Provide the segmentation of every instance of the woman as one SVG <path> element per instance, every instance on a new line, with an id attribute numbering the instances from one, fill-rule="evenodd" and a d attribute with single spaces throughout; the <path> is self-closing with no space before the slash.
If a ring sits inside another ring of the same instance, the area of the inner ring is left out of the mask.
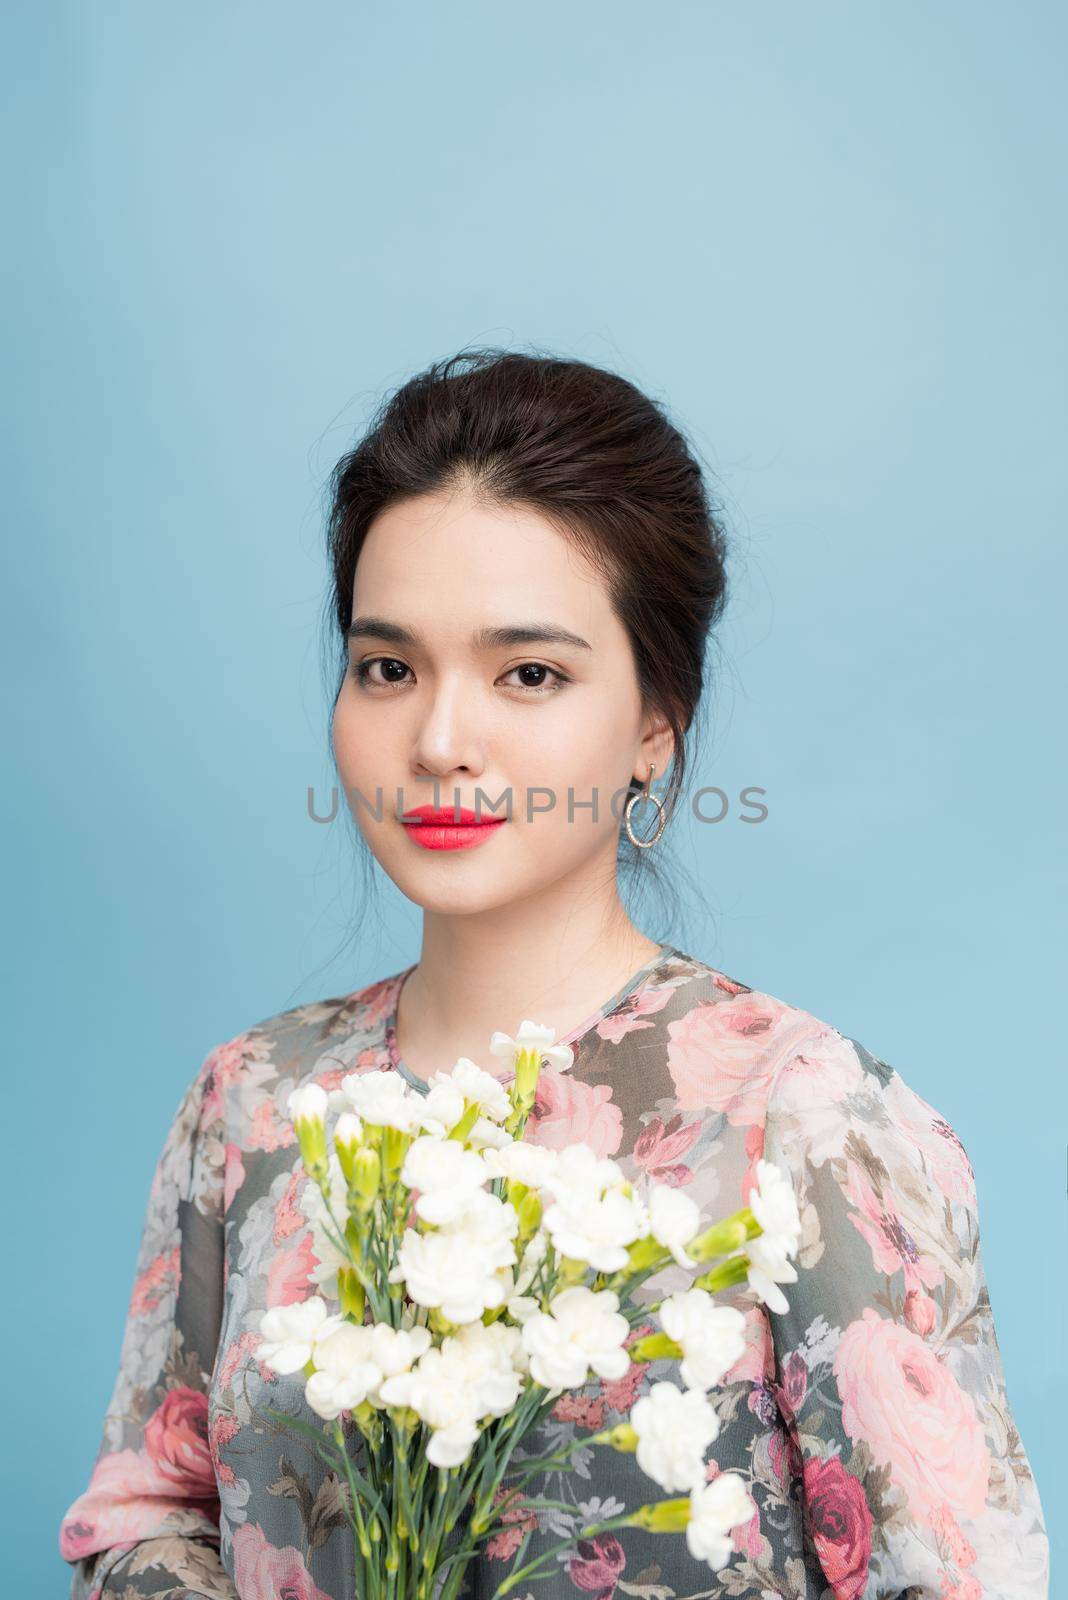
<path id="1" fill-rule="evenodd" d="M 543 1071 L 530 1137 L 553 1146 L 581 1138 L 621 1163 L 632 1181 L 678 1184 L 712 1217 L 744 1204 L 761 1154 L 792 1173 L 803 1223 L 797 1278 L 779 1311 L 735 1290 L 747 1327 L 747 1351 L 713 1396 L 722 1426 L 708 1471 L 739 1470 L 757 1506 L 719 1583 L 679 1539 L 634 1532 L 581 1544 L 534 1591 L 543 1597 L 635 1595 L 660 1600 L 710 1594 L 1035 1600 L 1046 1592 L 1047 1542 L 1036 1485 L 1010 1410 L 979 1250 L 974 1172 L 952 1128 L 895 1070 L 829 1024 L 640 931 L 622 905 L 618 866 L 654 867 L 660 834 L 681 794 L 710 631 L 725 603 L 724 540 L 696 463 L 663 412 L 621 377 L 578 363 L 483 351 L 436 366 L 401 388 L 333 476 L 333 613 L 344 655 L 331 730 L 338 773 L 373 858 L 424 914 L 420 961 L 349 994 L 285 1010 L 212 1049 L 179 1106 L 153 1185 L 116 1385 L 91 1483 L 65 1516 L 60 1539 L 75 1597 L 164 1595 L 347 1600 L 354 1592 L 351 1532 L 323 1463 L 266 1413 L 282 1405 L 308 1419 L 300 1377 L 282 1378 L 256 1359 L 262 1313 L 337 1282 L 314 1254 L 314 1212 L 286 1107 L 291 1090 L 314 1079 L 329 1090 L 351 1071 L 393 1069 L 418 1088 L 462 1054 L 489 1066 L 488 1037 L 531 1016 L 575 1050 L 570 1072 Z M 489 1600 L 528 1528 L 527 1560 L 570 1531 L 651 1498 L 633 1457 L 592 1449 L 538 1491 L 567 1503 L 548 1528 L 515 1516 L 472 1571 L 471 1592 Z M 613 1424 L 669 1360 L 560 1398 L 539 1448 Z M 660 1293 L 688 1283 L 675 1267 L 657 1279 Z"/>

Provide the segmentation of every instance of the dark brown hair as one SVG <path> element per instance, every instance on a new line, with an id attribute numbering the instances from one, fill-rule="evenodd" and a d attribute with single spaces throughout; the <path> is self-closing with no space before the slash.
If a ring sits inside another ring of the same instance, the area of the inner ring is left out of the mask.
<path id="1" fill-rule="evenodd" d="M 578 360 L 479 348 L 434 363 L 409 380 L 382 404 L 361 441 L 338 462 L 331 476 L 328 541 L 333 577 L 330 607 L 340 640 L 340 674 L 334 699 L 344 681 L 356 562 L 371 524 L 386 507 L 410 497 L 464 485 L 486 503 L 532 507 L 552 522 L 604 576 L 611 602 L 631 641 L 643 704 L 662 713 L 676 740 L 670 783 L 661 797 L 669 816 L 682 790 L 687 763 L 686 740 L 704 689 L 706 645 L 726 603 L 726 540 L 720 512 L 712 505 L 700 466 L 662 407 L 621 376 Z M 636 812 L 634 830 L 648 836 L 656 819 L 652 806 Z M 621 852 L 647 858 L 658 852 L 636 850 L 621 829 Z"/>

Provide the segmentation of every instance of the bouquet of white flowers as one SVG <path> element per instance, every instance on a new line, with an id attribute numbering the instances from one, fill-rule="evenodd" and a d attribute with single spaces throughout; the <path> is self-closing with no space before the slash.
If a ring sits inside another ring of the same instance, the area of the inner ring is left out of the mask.
<path id="1" fill-rule="evenodd" d="M 709 1227 L 684 1191 L 655 1183 L 640 1197 L 617 1164 L 579 1143 L 554 1151 L 522 1139 L 543 1061 L 559 1072 L 573 1064 L 571 1047 L 553 1044 L 554 1031 L 525 1020 L 515 1038 L 494 1032 L 489 1049 L 515 1068 L 509 1085 L 464 1057 L 420 1094 L 393 1071 L 352 1073 L 330 1095 L 317 1083 L 295 1090 L 288 1101 L 307 1174 L 322 1294 L 263 1314 L 257 1358 L 281 1374 L 304 1373 L 306 1403 L 332 1427 L 319 1431 L 271 1407 L 273 1415 L 306 1434 L 349 1490 L 345 1510 L 354 1530 L 358 1600 L 456 1600 L 467 1565 L 518 1505 L 535 1517 L 542 1502 L 522 1495 L 527 1482 L 548 1467 L 566 1469 L 569 1451 L 515 1461 L 516 1450 L 566 1390 L 581 1389 L 593 1376 L 620 1380 L 633 1360 L 677 1358 L 682 1387 L 661 1380 L 636 1400 L 626 1423 L 575 1441 L 635 1453 L 638 1465 L 669 1497 L 587 1528 L 524 1565 L 527 1533 L 496 1596 L 503 1596 L 545 1561 L 581 1540 L 627 1525 L 684 1534 L 691 1554 L 719 1570 L 732 1554 L 730 1530 L 756 1513 L 741 1476 L 727 1470 L 708 1481 L 704 1454 L 720 1426 L 708 1394 L 744 1351 L 742 1311 L 713 1303 L 715 1292 L 746 1281 L 773 1310 L 787 1306 L 778 1284 L 793 1281 L 800 1226 L 792 1185 L 777 1167 L 760 1159 L 749 1205 Z M 690 1288 L 654 1304 L 633 1298 L 640 1284 L 673 1261 L 697 1272 Z M 662 1329 L 628 1344 L 634 1326 L 654 1312 Z M 358 1432 L 353 1449 L 346 1447 L 345 1416 Z"/>

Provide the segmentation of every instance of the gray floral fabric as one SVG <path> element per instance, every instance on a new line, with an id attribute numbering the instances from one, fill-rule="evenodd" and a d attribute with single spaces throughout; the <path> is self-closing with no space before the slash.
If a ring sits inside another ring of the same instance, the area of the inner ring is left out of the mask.
<path id="1" fill-rule="evenodd" d="M 746 1315 L 747 1350 L 712 1396 L 721 1426 L 707 1472 L 740 1471 L 759 1510 L 734 1536 L 734 1557 L 718 1574 L 690 1556 L 683 1537 L 626 1530 L 581 1543 L 514 1595 L 533 1600 L 701 1600 L 720 1595 L 791 1600 L 1043 1600 L 1048 1592 L 1048 1542 L 1037 1486 L 1011 1411 L 980 1251 L 974 1171 L 951 1125 L 889 1066 L 828 1024 L 667 945 L 568 1040 L 576 1052 L 570 1072 L 544 1071 L 527 1137 L 555 1147 L 580 1139 L 616 1159 L 639 1188 L 653 1181 L 683 1186 L 710 1220 L 745 1204 L 760 1155 L 786 1166 L 794 1182 L 804 1229 L 786 1313 L 769 1312 L 744 1285 L 723 1298 Z M 284 1010 L 211 1050 L 184 1095 L 168 1133 L 151 1187 L 115 1385 L 88 1485 L 61 1520 L 60 1551 L 72 1570 L 70 1600 L 351 1600 L 357 1591 L 344 1485 L 268 1408 L 323 1426 L 303 1401 L 301 1376 L 279 1376 L 255 1358 L 262 1312 L 330 1287 L 299 1200 L 306 1180 L 286 1107 L 291 1090 L 312 1080 L 331 1090 L 352 1071 L 404 1068 L 391 1023 L 406 969 L 354 993 Z M 539 1517 L 517 1505 L 468 1575 L 471 1600 L 490 1600 L 527 1532 L 524 1562 L 585 1526 L 662 1496 L 632 1458 L 591 1446 L 577 1451 L 578 1472 L 535 1477 L 528 1492 L 564 1505 Z M 525 1453 L 533 1456 L 619 1420 L 651 1382 L 678 1374 L 674 1362 L 660 1359 L 562 1397 Z M 642 1288 L 650 1304 L 690 1280 L 674 1263 Z"/>

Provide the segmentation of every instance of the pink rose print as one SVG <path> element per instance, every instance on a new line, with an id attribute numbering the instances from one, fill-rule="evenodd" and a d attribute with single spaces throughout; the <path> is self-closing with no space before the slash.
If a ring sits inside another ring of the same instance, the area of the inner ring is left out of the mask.
<path id="1" fill-rule="evenodd" d="M 263 1101 L 252 1110 L 248 1118 L 247 1144 L 250 1150 L 260 1150 L 271 1152 L 297 1144 L 297 1135 L 291 1122 L 284 1120 L 272 1101 L 268 1099 Z"/>
<path id="2" fill-rule="evenodd" d="M 106 1454 L 96 1463 L 87 1489 L 70 1510 L 60 1532 L 60 1549 L 65 1560 L 75 1560 L 124 1540 L 135 1541 L 152 1536 L 162 1515 L 178 1500 L 195 1519 L 198 1514 L 217 1524 L 219 1516 L 218 1492 L 207 1437 L 207 1396 L 182 1386 L 170 1391 L 146 1425 L 143 1450 L 128 1449 Z"/>
<path id="3" fill-rule="evenodd" d="M 272 1244 L 278 1245 L 307 1226 L 308 1219 L 299 1206 L 299 1196 L 305 1183 L 309 1181 L 302 1167 L 291 1175 L 276 1208 L 272 1230 Z"/>
<path id="4" fill-rule="evenodd" d="M 776 1389 L 776 1397 L 781 1412 L 785 1420 L 791 1424 L 795 1422 L 806 1395 L 808 1387 L 808 1367 L 799 1352 L 793 1351 L 783 1364 L 781 1382 Z"/>
<path id="5" fill-rule="evenodd" d="M 931 1520 L 932 1529 L 936 1533 L 940 1550 L 948 1561 L 959 1569 L 975 1563 L 977 1552 L 959 1526 L 948 1507 L 944 1507 L 939 1511 L 935 1512 Z"/>
<path id="6" fill-rule="evenodd" d="M 494 1506 L 506 1499 L 512 1500 L 511 1508 L 501 1514 L 501 1520 L 508 1525 L 486 1543 L 485 1550 L 490 1559 L 509 1560 L 514 1556 L 526 1534 L 536 1532 L 539 1523 L 535 1513 L 527 1509 L 521 1496 L 516 1489 L 503 1486 L 494 1495 Z"/>
<path id="7" fill-rule="evenodd" d="M 889 1468 L 891 1479 L 906 1497 L 912 1514 L 927 1523 L 945 1508 L 969 1518 L 979 1518 L 985 1507 L 991 1463 L 983 1426 L 971 1398 L 923 1340 L 901 1323 L 885 1319 L 868 1306 L 845 1331 L 834 1359 L 834 1372 L 843 1404 L 842 1422 L 851 1439 L 867 1441 L 875 1464 Z"/>
<path id="8" fill-rule="evenodd" d="M 538 1081 L 535 1104 L 530 1118 L 531 1142 L 559 1150 L 570 1143 L 580 1141 L 588 1143 L 600 1158 L 614 1155 L 621 1143 L 623 1122 L 621 1109 L 613 1103 L 611 1085 L 589 1085 L 546 1067 L 542 1071 Z"/>
<path id="9" fill-rule="evenodd" d="M 208 1442 L 208 1397 L 204 1392 L 183 1386 L 171 1389 L 146 1423 L 143 1439 L 145 1453 L 154 1460 L 162 1476 L 168 1478 L 186 1494 L 195 1494 L 200 1491 L 209 1498 L 216 1493 L 213 1465 Z"/>
<path id="10" fill-rule="evenodd" d="M 933 1331 L 936 1320 L 936 1303 L 928 1296 L 917 1290 L 909 1290 L 905 1297 L 904 1306 L 904 1317 L 907 1324 L 914 1332 L 922 1337 L 928 1335 Z"/>
<path id="11" fill-rule="evenodd" d="M 965 1577 L 961 1582 L 957 1583 L 944 1578 L 941 1593 L 941 1600 L 983 1600 L 984 1595 L 990 1594 L 978 1580 L 972 1577 Z"/>
<path id="12" fill-rule="evenodd" d="M 768 1437 L 768 1457 L 780 1488 L 785 1491 L 791 1480 L 791 1466 L 790 1437 L 782 1426 L 771 1425 Z M 799 1467 L 794 1474 L 799 1475 Z"/>
<path id="13" fill-rule="evenodd" d="M 585 1397 L 580 1394 L 565 1392 L 552 1408 L 551 1414 L 554 1419 L 561 1422 L 573 1422 L 591 1431 L 603 1427 L 605 1416 L 605 1404 L 602 1399 Z"/>
<path id="14" fill-rule="evenodd" d="M 221 1452 L 240 1431 L 242 1424 L 235 1414 L 219 1412 L 210 1420 L 209 1435 L 210 1448 L 217 1481 L 231 1487 L 236 1486 L 238 1480 L 236 1475 L 226 1462 L 221 1459 Z"/>
<path id="15" fill-rule="evenodd" d="M 741 1305 L 736 1308 L 743 1312 L 745 1348 L 739 1358 L 726 1372 L 723 1379 L 724 1384 L 745 1380 L 758 1383 L 774 1371 L 774 1348 L 770 1326 L 763 1305 Z"/>
<path id="16" fill-rule="evenodd" d="M 862 1483 L 843 1466 L 839 1456 L 833 1455 L 826 1460 L 810 1459 L 804 1463 L 803 1483 L 807 1517 L 815 1549 L 835 1600 L 858 1600 L 866 1588 L 871 1551 L 872 1518 Z"/>
<path id="17" fill-rule="evenodd" d="M 692 1170 L 680 1160 L 692 1147 L 700 1132 L 700 1122 L 696 1120 L 684 1125 L 682 1116 L 673 1116 L 666 1125 L 656 1116 L 647 1124 L 637 1139 L 633 1153 L 637 1165 L 654 1181 L 680 1188 L 692 1180 Z"/>
<path id="18" fill-rule="evenodd" d="M 695 1005 L 686 1015 L 667 1024 L 667 1061 L 681 1110 L 712 1110 L 722 1112 L 733 1125 L 761 1122 L 770 1080 L 788 1047 L 812 1029 L 814 1020 L 768 995 L 744 993 L 727 1000 Z"/>
<path id="19" fill-rule="evenodd" d="M 974 1171 L 963 1145 L 951 1125 L 915 1091 L 908 1087 L 896 1072 L 891 1077 L 884 1091 L 886 1101 L 909 1140 L 922 1154 L 927 1173 L 943 1195 L 955 1202 L 961 1202 L 974 1212 L 977 1206 Z"/>
<path id="20" fill-rule="evenodd" d="M 713 973 L 713 986 L 733 996 L 742 993 L 751 992 L 749 987 L 718 972 Z"/>
<path id="21" fill-rule="evenodd" d="M 230 1344 L 220 1364 L 217 1377 L 218 1387 L 224 1390 L 232 1386 L 238 1369 L 248 1357 L 253 1355 L 262 1341 L 262 1334 L 249 1328 Z M 256 1367 L 260 1378 L 265 1382 L 274 1382 L 277 1377 L 274 1369 L 257 1360 Z"/>
<path id="22" fill-rule="evenodd" d="M 210 1052 L 203 1065 L 201 1074 L 204 1084 L 203 1107 L 203 1118 L 206 1124 L 222 1115 L 225 1093 L 230 1086 L 239 1080 L 245 1066 L 246 1053 L 252 1048 L 252 1042 L 248 1033 L 244 1033 L 220 1044 Z"/>
<path id="23" fill-rule="evenodd" d="M 663 1010 L 674 991 L 674 985 L 660 986 L 647 985 L 641 987 L 629 997 L 620 1010 L 602 1019 L 594 1031 L 603 1039 L 612 1043 L 618 1043 L 630 1033 L 650 1028 L 652 1024 L 648 1019 Z"/>
<path id="24" fill-rule="evenodd" d="M 308 1294 L 310 1277 L 317 1263 L 311 1233 L 306 1233 L 296 1246 L 284 1251 L 280 1251 L 269 1260 L 265 1296 L 266 1308 L 288 1305 L 304 1300 Z"/>
<path id="25" fill-rule="evenodd" d="M 632 1362 L 630 1367 L 621 1379 L 615 1380 L 601 1380 L 601 1391 L 604 1404 L 609 1410 L 628 1414 L 636 1399 L 648 1366 L 648 1362 Z"/>
<path id="26" fill-rule="evenodd" d="M 243 1600 L 278 1600 L 279 1595 L 288 1600 L 331 1600 L 314 1582 L 307 1571 L 303 1555 L 295 1546 L 274 1547 L 269 1544 L 261 1528 L 251 1523 L 244 1523 L 235 1530 L 233 1538 L 234 1583 Z"/>
<path id="27" fill-rule="evenodd" d="M 819 1104 L 836 1104 L 864 1087 L 865 1074 L 854 1046 L 833 1028 L 825 1027 L 816 1037 L 805 1040 L 798 1051 L 783 1067 L 776 1082 L 775 1104 L 785 1112 L 805 1112 Z"/>
<path id="28" fill-rule="evenodd" d="M 911 1231 L 889 1195 L 878 1197 L 867 1175 L 855 1161 L 847 1160 L 847 1176 L 844 1189 L 854 1208 L 849 1214 L 851 1221 L 869 1244 L 876 1269 L 891 1275 L 902 1269 L 908 1290 L 934 1287 L 944 1280 L 944 1273 L 938 1262 L 924 1251 L 922 1243 Z"/>
<path id="29" fill-rule="evenodd" d="M 246 1174 L 242 1159 L 242 1152 L 237 1144 L 230 1142 L 225 1145 L 224 1164 L 224 1212 L 228 1211 L 232 1202 L 245 1180 Z"/>
<path id="30" fill-rule="evenodd" d="M 145 1271 L 136 1281 L 133 1289 L 130 1306 L 131 1314 L 136 1317 L 145 1317 L 155 1310 L 167 1294 L 178 1289 L 181 1274 L 180 1247 L 176 1244 L 153 1259 Z"/>
<path id="31" fill-rule="evenodd" d="M 615 1589 L 617 1580 L 624 1570 L 626 1558 L 622 1545 L 612 1534 L 604 1533 L 591 1540 L 578 1541 L 575 1554 L 567 1562 L 569 1576 L 576 1587 L 594 1596 L 596 1600 L 609 1600 Z"/>

